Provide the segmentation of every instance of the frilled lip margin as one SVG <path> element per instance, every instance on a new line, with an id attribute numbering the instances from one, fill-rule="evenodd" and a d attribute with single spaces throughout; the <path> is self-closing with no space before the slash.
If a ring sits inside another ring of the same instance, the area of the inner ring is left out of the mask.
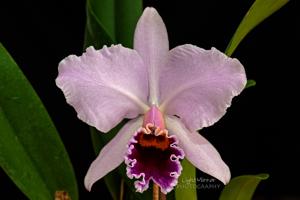
<path id="1" fill-rule="evenodd" d="M 180 175 L 182 170 L 182 167 L 179 160 L 184 158 L 184 153 L 182 149 L 178 146 L 178 142 L 177 138 L 173 135 L 170 136 L 166 135 L 145 134 L 140 128 L 134 135 L 129 142 L 128 146 L 128 150 L 125 156 L 125 162 L 127 166 L 127 176 L 131 179 L 135 178 L 140 180 L 135 181 L 135 187 L 138 192 L 142 192 L 148 189 L 150 180 L 159 185 L 162 193 L 166 194 L 172 190 L 176 186 Z M 154 145 L 143 145 L 143 141 L 145 142 L 146 139 L 149 143 Z"/>

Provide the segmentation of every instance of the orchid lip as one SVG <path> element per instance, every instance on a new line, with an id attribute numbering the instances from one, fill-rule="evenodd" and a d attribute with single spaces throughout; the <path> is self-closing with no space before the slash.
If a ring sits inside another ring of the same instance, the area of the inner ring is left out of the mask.
<path id="1" fill-rule="evenodd" d="M 140 128 L 134 135 L 130 141 L 127 147 L 128 148 L 127 153 L 125 157 L 125 163 L 127 166 L 127 176 L 132 179 L 134 178 L 137 179 L 134 184 L 136 188 L 137 192 L 142 192 L 146 190 L 149 186 L 150 179 L 160 187 L 162 192 L 166 194 L 171 191 L 178 181 L 177 180 L 181 173 L 182 169 L 179 159 L 184 159 L 184 153 L 182 149 L 178 145 L 178 139 L 173 135 L 169 137 L 167 129 L 162 130 L 158 127 L 155 127 L 153 124 L 149 123 L 144 127 Z"/>
<path id="2" fill-rule="evenodd" d="M 182 149 L 176 145 L 179 143 L 174 135 L 170 136 L 168 131 L 165 127 L 164 116 L 156 106 L 152 106 L 144 115 L 143 126 L 134 134 L 127 147 L 127 153 L 125 157 L 125 163 L 127 166 L 127 176 L 132 179 L 137 179 L 134 184 L 138 192 L 144 192 L 149 186 L 150 179 L 156 184 L 160 186 L 162 192 L 166 194 L 171 191 L 178 181 L 178 179 L 182 169 L 179 159 L 184 159 L 184 153 Z"/>

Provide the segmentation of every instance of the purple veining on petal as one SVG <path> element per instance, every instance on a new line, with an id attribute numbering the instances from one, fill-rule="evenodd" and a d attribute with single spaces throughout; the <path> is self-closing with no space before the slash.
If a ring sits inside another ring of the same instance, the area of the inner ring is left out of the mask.
<path id="1" fill-rule="evenodd" d="M 143 135 L 142 129 L 138 130 L 130 141 L 128 145 L 128 149 L 127 153 L 125 157 L 125 162 L 127 166 L 127 176 L 132 179 L 135 178 L 140 180 L 135 181 L 135 186 L 138 192 L 142 192 L 148 189 L 150 180 L 152 180 L 160 186 L 162 192 L 166 194 L 171 191 L 178 181 L 177 179 L 181 173 L 182 168 L 179 159 L 184 159 L 184 153 L 182 149 L 178 145 L 178 140 L 174 135 L 170 136 L 156 136 L 153 134 L 147 134 L 146 137 L 151 137 L 157 141 L 164 140 L 169 142 L 169 146 L 167 149 L 163 150 L 158 147 L 144 147 L 138 142 Z M 158 138 L 163 137 L 165 138 Z"/>

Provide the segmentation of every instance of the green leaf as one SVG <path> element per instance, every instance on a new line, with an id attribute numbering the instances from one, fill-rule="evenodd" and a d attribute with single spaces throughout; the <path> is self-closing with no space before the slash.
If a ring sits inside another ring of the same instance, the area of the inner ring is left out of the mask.
<path id="1" fill-rule="evenodd" d="M 256 188 L 260 182 L 261 180 L 265 180 L 270 176 L 267 174 L 259 174 L 257 175 L 245 175 L 236 177 L 231 180 L 228 185 L 225 186 L 220 196 L 219 200 L 251 200 Z"/>
<path id="2" fill-rule="evenodd" d="M 196 170 L 194 166 L 186 159 L 185 159 L 181 162 L 183 169 L 178 181 L 178 184 L 175 189 L 175 196 L 176 200 L 188 199 L 189 200 L 197 200 L 196 181 Z"/>
<path id="3" fill-rule="evenodd" d="M 92 45 L 97 49 L 101 48 L 105 45 L 110 45 L 116 43 L 115 37 L 115 33 L 114 8 L 114 0 L 87 0 L 86 7 L 87 19 L 86 23 L 85 36 L 84 46 L 85 48 Z"/>
<path id="4" fill-rule="evenodd" d="M 115 0 L 116 8 L 115 12 L 116 20 L 116 34 L 117 42 L 120 43 L 125 46 L 131 48 L 133 47 L 133 40 L 134 32 L 136 25 L 137 22 L 142 13 L 142 1 L 140 0 Z"/>
<path id="5" fill-rule="evenodd" d="M 87 18 L 85 36 L 85 42 L 84 47 L 87 47 L 91 45 L 95 46 L 97 48 L 102 48 L 103 45 L 110 45 L 116 43 L 120 43 L 124 46 L 129 47 L 133 47 L 133 37 L 136 24 L 142 12 L 142 0 L 87 0 Z"/>
<path id="6" fill-rule="evenodd" d="M 252 87 L 256 85 L 256 81 L 254 80 L 250 80 L 252 79 L 248 80 L 247 81 L 245 88 L 247 88 Z"/>
<path id="7" fill-rule="evenodd" d="M 54 199 L 55 191 L 67 191 L 73 200 L 78 199 L 78 192 L 74 172 L 69 158 L 62 142 L 44 106 L 26 78 L 0 42 L 0 139 L 0 165 L 12 180 L 29 199 L 34 200 L 47 199 L 51 200 Z"/>
<path id="8" fill-rule="evenodd" d="M 249 10 L 244 17 L 239 26 L 234 34 L 225 51 L 228 56 L 231 56 L 239 44 L 248 33 L 255 27 L 265 19 L 278 10 L 288 2 L 288 0 L 256 0 L 250 8 Z"/>

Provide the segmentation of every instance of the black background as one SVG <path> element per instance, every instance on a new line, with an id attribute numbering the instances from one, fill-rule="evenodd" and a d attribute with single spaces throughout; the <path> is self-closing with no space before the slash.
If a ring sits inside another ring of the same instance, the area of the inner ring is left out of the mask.
<path id="1" fill-rule="evenodd" d="M 296 15 L 296 1 L 291 1 L 278 12 L 266 20 L 251 32 L 240 45 L 233 56 L 237 58 L 244 64 L 248 78 L 257 80 L 257 86 L 245 90 L 241 95 L 234 99 L 231 107 L 223 118 L 213 126 L 203 130 L 202 134 L 218 149 L 226 163 L 230 166 L 233 177 L 244 174 L 269 173 L 271 177 L 266 181 L 262 182 L 255 195 L 255 199 L 300 199 L 299 185 L 299 144 L 298 140 L 299 106 L 296 96 L 299 92 L 298 86 L 299 50 L 299 21 Z M 83 184 L 83 179 L 90 163 L 95 159 L 88 131 L 88 126 L 77 119 L 75 111 L 67 105 L 61 92 L 55 85 L 54 79 L 57 75 L 57 66 L 59 61 L 70 54 L 80 55 L 82 51 L 85 20 L 85 1 L 60 0 L 48 1 L 26 0 L 28 1 L 0 1 L 0 41 L 12 55 L 41 98 L 54 122 L 70 155 L 77 176 L 81 199 L 110 199 L 108 193 L 103 189 L 104 185 L 102 180 L 98 181 L 90 194 L 85 190 Z M 251 5 L 254 0 L 234 1 L 219 1 L 215 0 L 197 1 L 182 1 L 145 0 L 143 6 L 153 6 L 159 11 L 167 26 L 171 48 L 181 44 L 190 43 L 207 49 L 213 46 L 223 51 L 228 43 L 243 16 Z M 4 173 L 0 170 L 0 199 L 8 196 L 12 199 L 26 199 Z M 199 189 L 199 199 L 217 199 L 220 190 L 214 189 Z M 208 177 L 203 174 L 198 172 L 199 177 Z"/>

